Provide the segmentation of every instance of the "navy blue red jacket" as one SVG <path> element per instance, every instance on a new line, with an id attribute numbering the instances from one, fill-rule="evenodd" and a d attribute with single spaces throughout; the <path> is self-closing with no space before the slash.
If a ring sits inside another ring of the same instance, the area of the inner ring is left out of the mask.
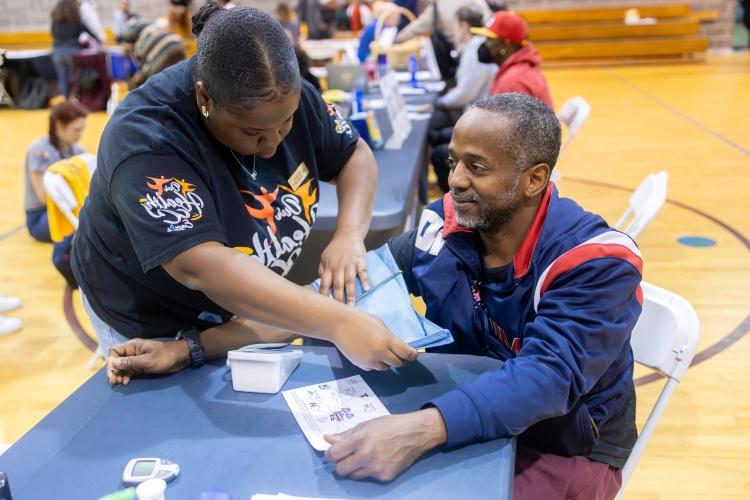
<path id="1" fill-rule="evenodd" d="M 426 208 L 416 230 L 391 240 L 390 247 L 412 294 L 424 298 L 427 318 L 452 332 L 455 343 L 435 350 L 440 351 L 488 356 L 505 361 L 503 366 L 430 401 L 441 412 L 447 429 L 449 446 L 518 435 L 520 444 L 564 456 L 580 455 L 622 468 L 636 439 L 632 354 L 629 336 L 641 312 L 642 298 L 641 288 L 642 259 L 636 244 L 626 235 L 610 228 L 600 216 L 585 211 L 571 199 L 560 198 L 553 184 L 548 185 L 535 218 L 504 279 L 486 281 L 478 233 L 458 224 L 450 194 Z"/>

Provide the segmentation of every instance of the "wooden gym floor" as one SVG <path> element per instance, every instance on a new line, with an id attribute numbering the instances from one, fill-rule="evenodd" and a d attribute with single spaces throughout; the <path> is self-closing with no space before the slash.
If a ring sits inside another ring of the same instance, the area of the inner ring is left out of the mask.
<path id="1" fill-rule="evenodd" d="M 564 177 L 559 184 L 561 192 L 614 222 L 626 207 L 628 195 L 647 174 L 661 170 L 669 172 L 669 202 L 638 242 L 645 257 L 645 279 L 685 296 L 698 311 L 701 322 L 700 362 L 691 368 L 670 403 L 631 481 L 626 498 L 689 498 L 750 497 L 750 337 L 746 336 L 750 327 L 750 121 L 750 53 L 712 58 L 701 64 L 548 69 L 546 73 L 558 108 L 568 98 L 580 94 L 592 104 L 592 114 L 557 166 Z M 0 214 L 0 293 L 21 296 L 24 308 L 12 314 L 24 319 L 23 331 L 0 339 L 0 442 L 13 443 L 92 374 L 86 367 L 90 355 L 68 329 L 62 310 L 63 280 L 50 265 L 50 246 L 33 242 L 26 232 L 22 207 L 24 149 L 46 130 L 47 112 L 4 110 L 0 112 Z M 644 421 L 659 391 L 659 382 L 638 387 L 638 425 Z M 81 145 L 93 152 L 107 117 L 100 113 L 91 116 Z M 705 248 L 685 246 L 676 241 L 684 235 L 711 238 L 717 245 Z M 79 306 L 78 315 L 88 325 Z"/>

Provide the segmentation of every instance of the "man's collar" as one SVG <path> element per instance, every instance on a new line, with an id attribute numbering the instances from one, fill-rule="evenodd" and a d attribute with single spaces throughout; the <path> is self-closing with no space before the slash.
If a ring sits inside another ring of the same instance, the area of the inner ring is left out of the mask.
<path id="1" fill-rule="evenodd" d="M 533 254 L 547 216 L 550 199 L 554 190 L 553 183 L 549 182 L 541 201 L 534 219 L 521 245 L 515 255 L 513 260 L 514 274 L 515 278 L 522 278 L 529 270 Z M 443 234 L 443 239 L 447 239 L 450 235 L 460 233 L 473 233 L 473 230 L 462 225 L 458 222 L 454 202 L 449 192 L 443 198 L 444 221 Z"/>
<path id="2" fill-rule="evenodd" d="M 513 261 L 514 271 L 515 278 L 521 278 L 527 273 L 530 267 L 533 254 L 547 216 L 550 199 L 554 188 L 553 183 L 549 182 L 538 208 L 535 217 L 523 242 L 516 253 Z"/>

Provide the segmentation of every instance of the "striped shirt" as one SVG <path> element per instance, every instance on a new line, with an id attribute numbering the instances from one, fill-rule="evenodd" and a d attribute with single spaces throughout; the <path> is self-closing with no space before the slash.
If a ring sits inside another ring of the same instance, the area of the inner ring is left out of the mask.
<path id="1" fill-rule="evenodd" d="M 185 49 L 181 36 L 168 32 L 162 30 L 154 24 L 143 28 L 134 46 L 134 54 L 138 59 L 141 65 L 141 71 L 145 80 L 162 70 L 184 59 L 185 57 Z"/>

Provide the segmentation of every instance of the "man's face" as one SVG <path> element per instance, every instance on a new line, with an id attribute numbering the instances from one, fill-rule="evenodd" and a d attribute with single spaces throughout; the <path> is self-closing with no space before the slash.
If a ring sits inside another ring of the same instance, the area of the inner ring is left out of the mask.
<path id="1" fill-rule="evenodd" d="M 511 220 L 523 201 L 523 197 L 519 190 L 522 174 L 514 170 L 511 158 L 503 148 L 498 138 L 509 124 L 506 118 L 488 111 L 474 108 L 465 113 L 455 126 L 449 149 L 449 163 L 451 167 L 449 178 L 450 193 L 455 203 L 458 222 L 464 226 L 484 232 L 498 232 Z"/>
<path id="2" fill-rule="evenodd" d="M 487 44 L 489 50 L 493 60 L 496 64 L 501 65 L 512 53 L 513 44 L 507 40 L 501 39 L 494 39 L 488 38 L 485 43 Z"/>

